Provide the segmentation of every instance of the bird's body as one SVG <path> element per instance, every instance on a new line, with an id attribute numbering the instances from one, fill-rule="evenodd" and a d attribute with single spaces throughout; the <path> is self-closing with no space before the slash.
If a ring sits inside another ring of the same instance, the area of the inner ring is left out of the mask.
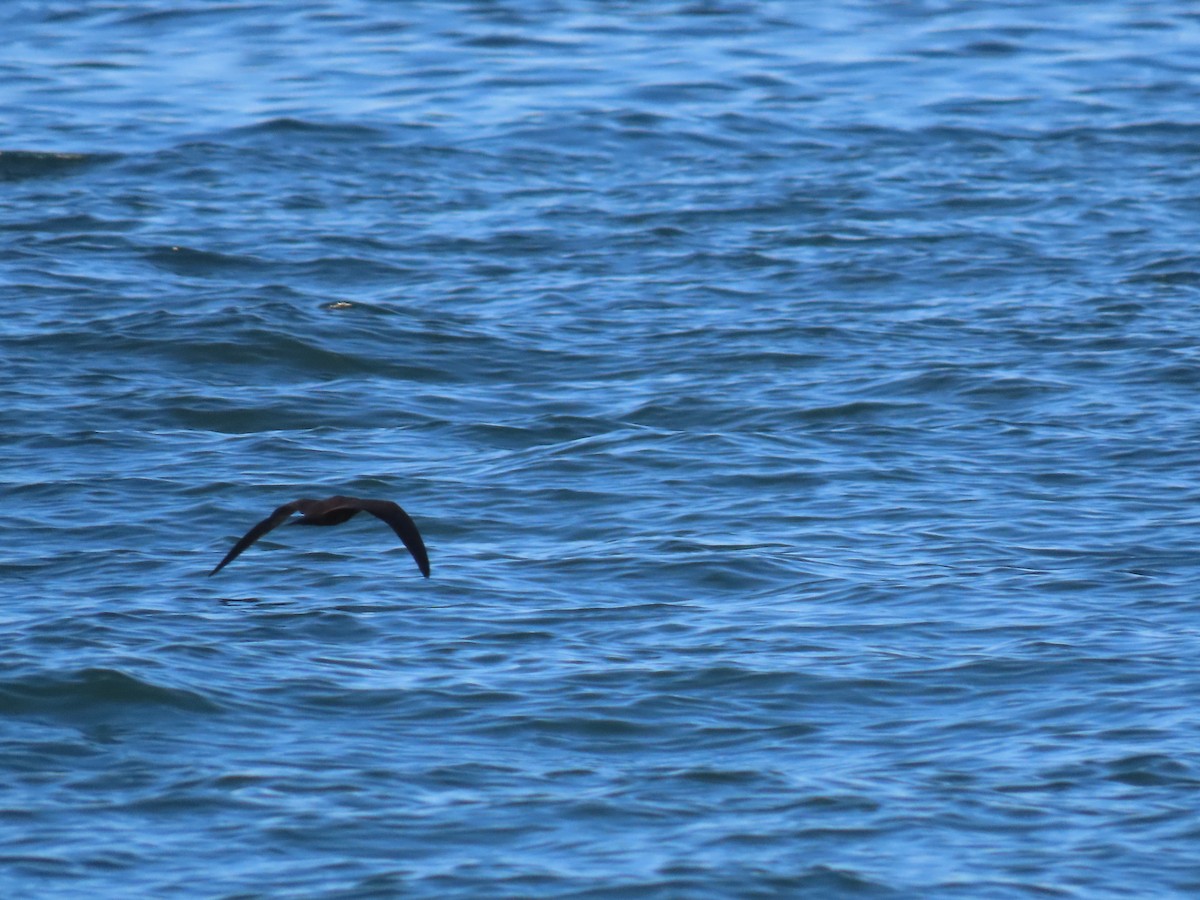
<path id="1" fill-rule="evenodd" d="M 412 555 L 423 575 L 428 579 L 430 568 L 426 548 L 414 522 L 400 506 L 391 501 L 349 497 L 340 495 L 321 500 L 303 498 L 280 506 L 268 517 L 257 524 L 236 543 L 226 556 L 208 575 L 214 575 L 257 540 L 272 530 L 290 519 L 293 514 L 300 513 L 302 518 L 293 520 L 292 524 L 302 525 L 329 526 L 342 524 L 360 512 L 369 512 L 389 525 Z"/>

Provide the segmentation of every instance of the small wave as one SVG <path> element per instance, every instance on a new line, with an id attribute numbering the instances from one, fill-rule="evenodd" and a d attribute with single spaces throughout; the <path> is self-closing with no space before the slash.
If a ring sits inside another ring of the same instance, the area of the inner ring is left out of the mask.
<path id="1" fill-rule="evenodd" d="M 194 249 L 182 246 L 160 247 L 147 253 L 144 257 L 147 261 L 161 268 L 183 275 L 204 275 L 232 270 L 260 270 L 266 265 L 266 261 L 259 258 L 242 255 L 232 255 Z"/>
<path id="2" fill-rule="evenodd" d="M 210 713 L 219 711 L 219 706 L 196 692 L 179 688 L 166 687 L 113 669 L 101 668 L 86 668 L 72 673 L 41 673 L 27 677 L 0 682 L 0 712 L 17 715 L 25 714 L 66 713 L 85 711 L 93 714 L 99 709 L 118 707 L 154 707 L 174 709 L 184 712 Z"/>
<path id="3" fill-rule="evenodd" d="M 383 130 L 369 126 L 352 123 L 324 122 L 312 121 L 291 117 L 279 117 L 228 130 L 224 134 L 230 137 L 265 135 L 305 136 L 324 140 L 356 142 L 381 140 L 387 135 Z"/>
<path id="4" fill-rule="evenodd" d="M 97 154 L 8 150 L 0 150 L 0 181 L 15 181 L 72 174 L 89 166 L 118 158 L 118 154 Z"/>

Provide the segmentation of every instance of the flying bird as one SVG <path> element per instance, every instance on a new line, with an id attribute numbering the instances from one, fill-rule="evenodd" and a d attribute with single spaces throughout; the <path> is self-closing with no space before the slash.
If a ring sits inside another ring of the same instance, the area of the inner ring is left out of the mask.
<path id="1" fill-rule="evenodd" d="M 285 522 L 295 513 L 302 513 L 302 518 L 294 520 L 289 524 L 327 526 L 341 524 L 363 511 L 370 513 L 388 524 L 410 552 L 422 574 L 428 579 L 430 567 L 424 542 L 414 522 L 398 504 L 386 500 L 354 498 L 340 495 L 321 500 L 299 499 L 278 507 L 271 515 L 254 526 L 236 543 L 225 557 L 208 575 L 214 575 L 260 538 Z"/>

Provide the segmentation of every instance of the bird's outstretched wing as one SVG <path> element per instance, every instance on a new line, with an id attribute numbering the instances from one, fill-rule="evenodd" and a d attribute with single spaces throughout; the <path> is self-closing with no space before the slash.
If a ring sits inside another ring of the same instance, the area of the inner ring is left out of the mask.
<path id="1" fill-rule="evenodd" d="M 283 523 L 294 513 L 300 509 L 300 505 L 311 501 L 302 500 L 286 504 L 279 507 L 268 517 L 257 524 L 246 533 L 233 547 L 219 564 L 209 573 L 209 577 L 215 574 L 232 561 L 258 539 Z"/>
<path id="2" fill-rule="evenodd" d="M 430 564 L 423 540 L 413 520 L 399 505 L 391 501 L 351 498 L 346 498 L 346 504 L 370 513 L 388 524 L 397 535 L 415 560 L 423 576 L 430 577 Z"/>

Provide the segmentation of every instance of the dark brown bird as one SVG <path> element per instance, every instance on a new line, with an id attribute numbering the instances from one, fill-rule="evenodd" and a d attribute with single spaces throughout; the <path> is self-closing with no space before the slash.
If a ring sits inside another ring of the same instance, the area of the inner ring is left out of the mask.
<path id="1" fill-rule="evenodd" d="M 336 496 L 324 500 L 300 499 L 280 506 L 271 515 L 254 526 L 237 542 L 221 562 L 209 573 L 210 577 L 218 572 L 257 540 L 286 521 L 297 511 L 304 517 L 290 522 L 296 525 L 328 526 L 341 524 L 363 511 L 368 512 L 387 523 L 398 536 L 413 557 L 423 575 L 429 577 L 430 567 L 424 542 L 414 522 L 400 506 L 392 501 Z"/>

